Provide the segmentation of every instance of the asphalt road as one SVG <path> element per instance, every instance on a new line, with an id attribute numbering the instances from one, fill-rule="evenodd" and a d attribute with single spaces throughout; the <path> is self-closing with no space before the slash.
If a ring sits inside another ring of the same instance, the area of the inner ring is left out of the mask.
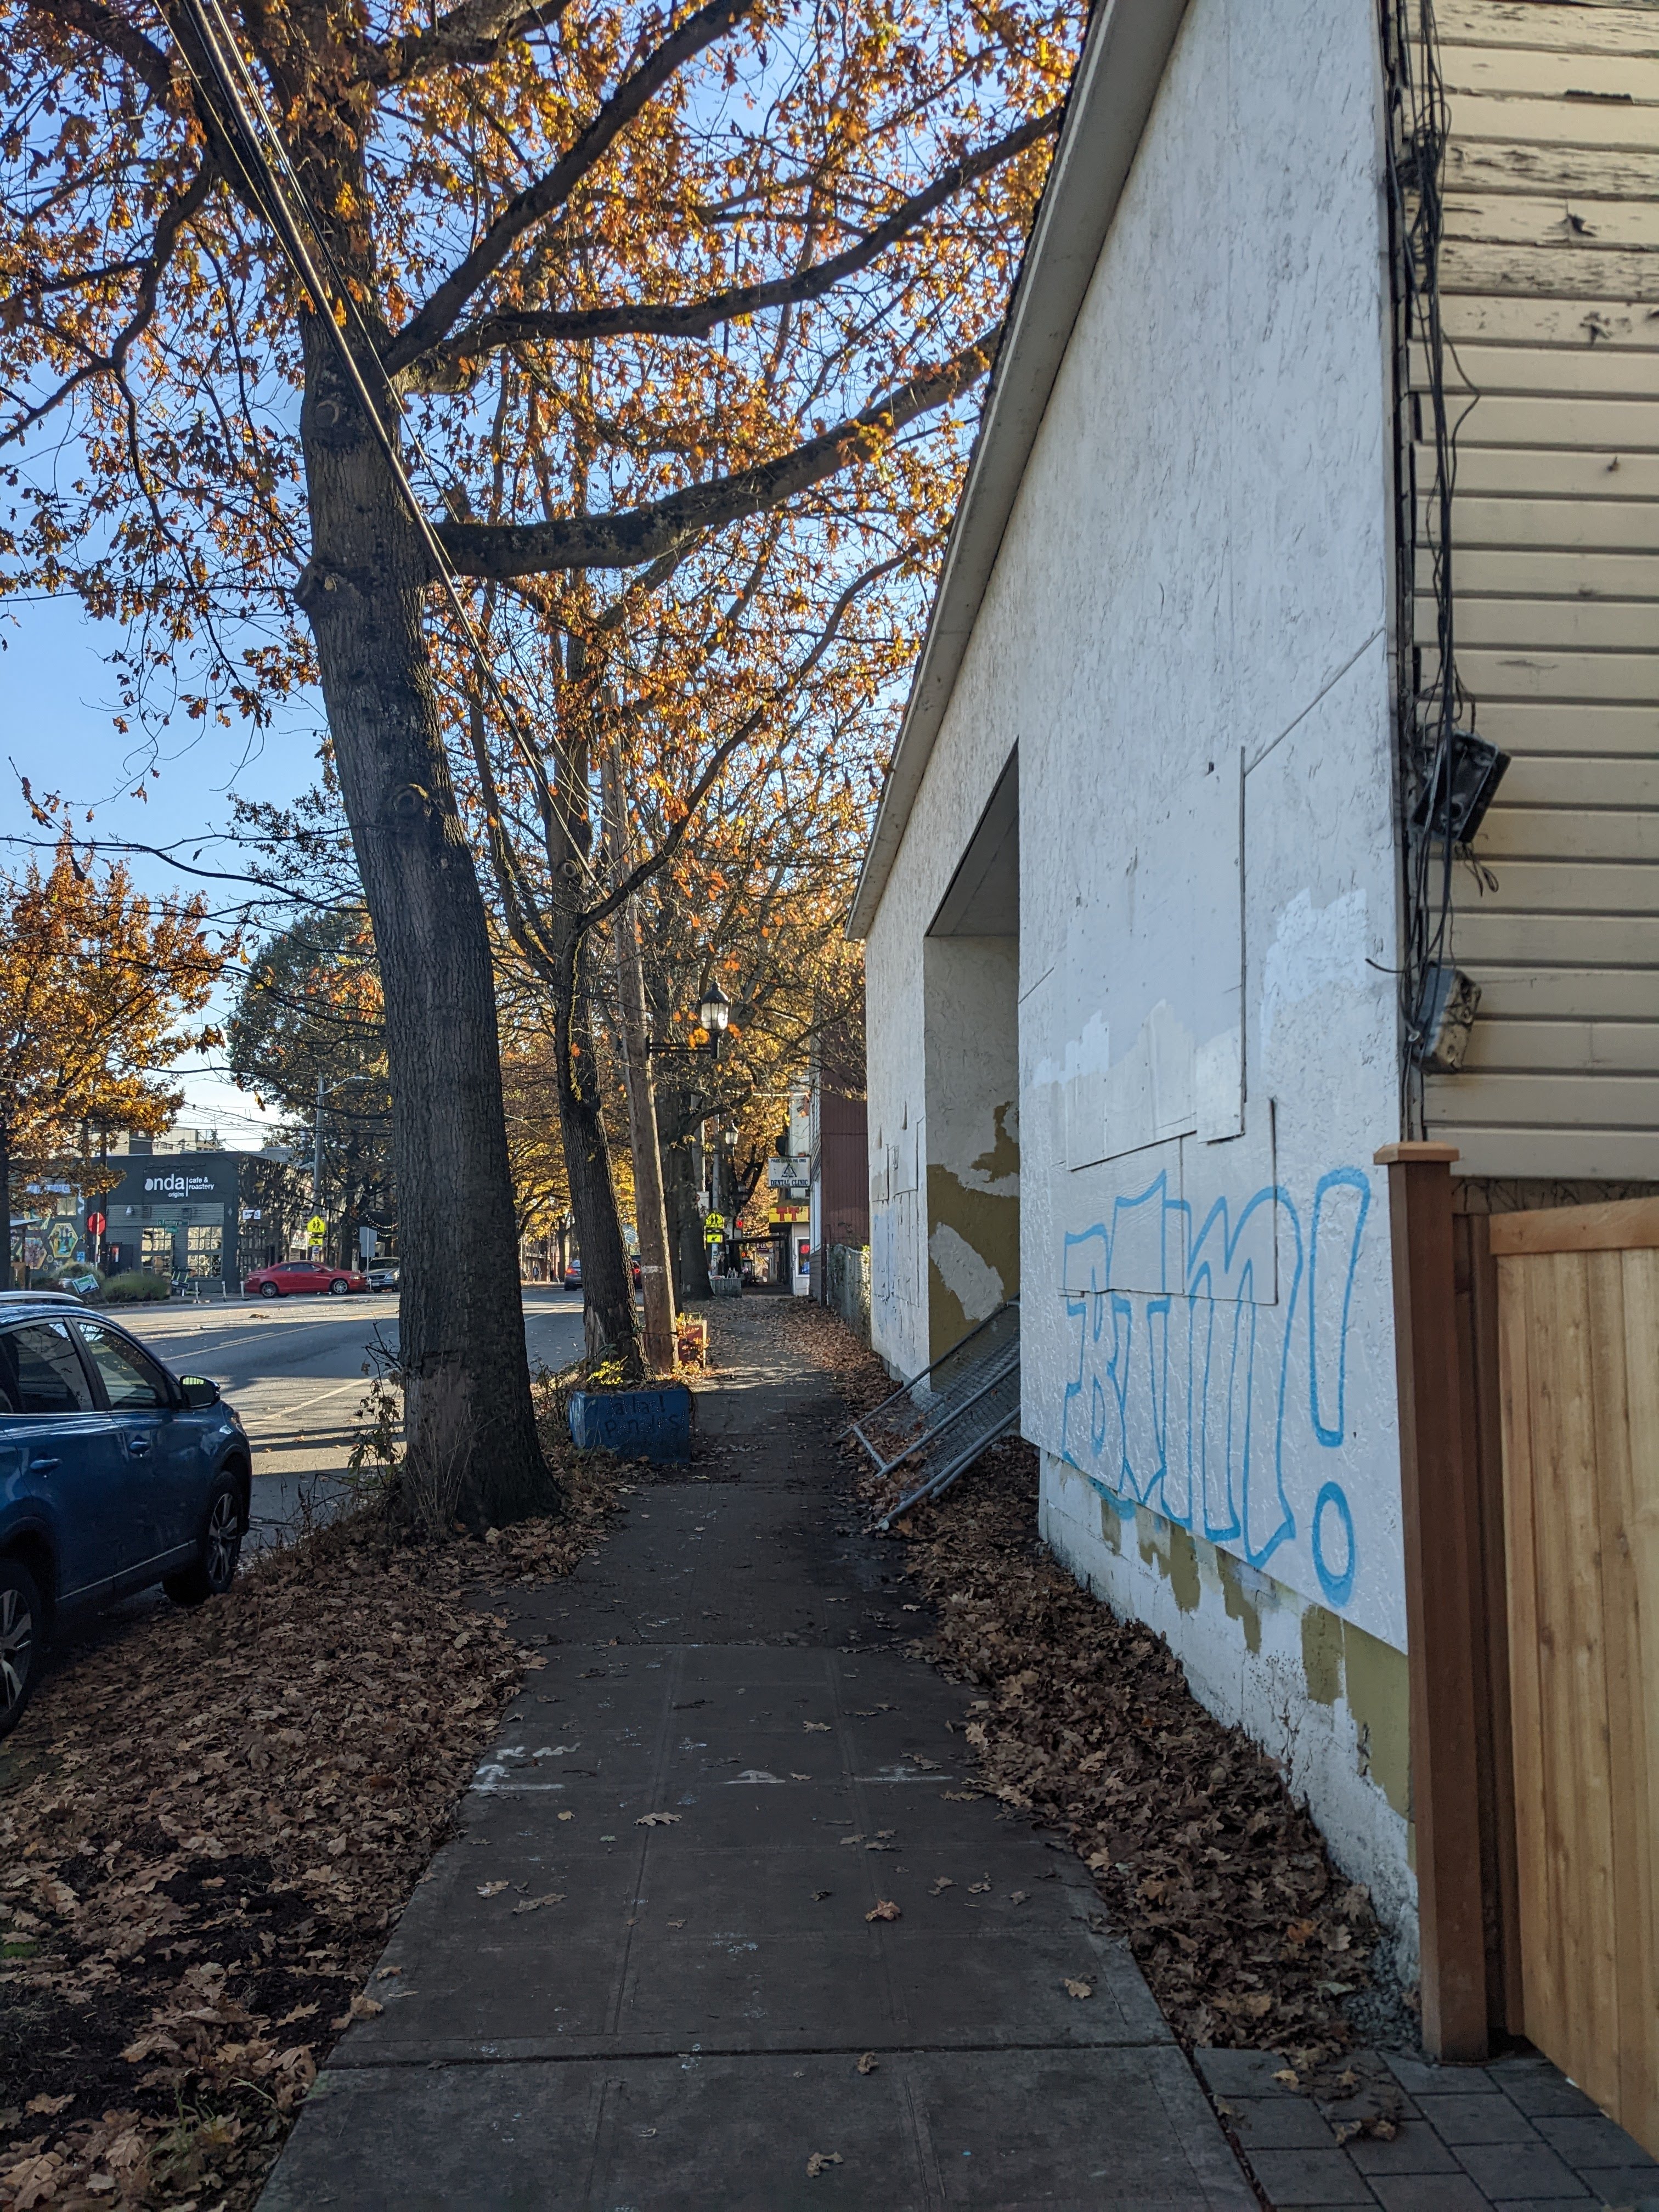
<path id="1" fill-rule="evenodd" d="M 252 1546 L 281 1540 L 303 1528 L 308 1516 L 327 1515 L 350 1492 L 346 1468 L 377 1351 L 394 1354 L 398 1341 L 398 1296 L 391 1292 L 336 1299 L 316 1296 L 116 1310 L 115 1317 L 146 1342 L 174 1372 L 206 1375 L 217 1383 L 241 1417 L 253 1447 Z M 570 1364 L 582 1349 L 580 1294 L 526 1285 L 524 1294 L 526 1344 L 532 1364 L 556 1370 Z"/>

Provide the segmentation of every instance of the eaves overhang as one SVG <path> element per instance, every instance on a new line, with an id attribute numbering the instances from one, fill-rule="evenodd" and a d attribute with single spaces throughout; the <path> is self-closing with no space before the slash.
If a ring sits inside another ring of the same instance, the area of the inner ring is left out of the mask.
<path id="1" fill-rule="evenodd" d="M 1053 165 L 1025 253 L 903 719 L 847 925 L 849 938 L 867 938 L 939 733 L 1072 332 L 1105 242 L 1186 9 L 1188 0 L 1103 0 L 1086 39 Z"/>

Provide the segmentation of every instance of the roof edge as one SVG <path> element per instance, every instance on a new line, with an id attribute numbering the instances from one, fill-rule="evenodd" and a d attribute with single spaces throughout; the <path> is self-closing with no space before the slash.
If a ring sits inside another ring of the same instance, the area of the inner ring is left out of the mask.
<path id="1" fill-rule="evenodd" d="M 849 939 L 867 938 L 939 731 L 1078 314 L 1106 240 L 1188 0 L 1105 0 L 1085 41 L 1060 141 L 1019 275 L 1005 337 L 950 538 L 911 690 L 847 924 Z"/>

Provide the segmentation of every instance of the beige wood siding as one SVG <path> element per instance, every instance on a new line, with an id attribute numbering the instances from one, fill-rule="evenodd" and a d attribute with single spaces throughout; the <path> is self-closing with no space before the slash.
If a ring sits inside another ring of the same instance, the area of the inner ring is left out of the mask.
<path id="1" fill-rule="evenodd" d="M 1458 430 L 1454 567 L 1459 672 L 1479 703 L 1478 727 L 1515 759 L 1475 845 L 1487 879 L 1459 869 L 1455 957 L 1484 989 L 1465 1072 L 1429 1084 L 1431 1132 L 1460 1145 L 1466 1171 L 1486 1176 L 1659 1181 L 1659 5 L 1545 5 L 1542 0 L 1437 0 L 1442 65 L 1451 113 L 1441 276 L 1449 392 L 1472 401 Z M 1432 600 L 1419 598 L 1419 642 L 1431 644 Z"/>

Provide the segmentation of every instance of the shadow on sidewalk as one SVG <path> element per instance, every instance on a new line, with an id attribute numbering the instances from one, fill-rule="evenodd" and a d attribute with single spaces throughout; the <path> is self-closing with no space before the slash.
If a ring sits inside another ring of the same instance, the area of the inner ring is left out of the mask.
<path id="1" fill-rule="evenodd" d="M 261 2202 L 267 2212 L 322 2206 L 650 2208 L 848 2208 L 1244 2212 L 1257 2203 L 1194 2076 L 1073 1853 L 977 1788 L 963 1740 L 969 1699 L 909 1649 L 926 1620 L 897 1548 L 860 1535 L 833 1435 L 845 1415 L 830 1382 L 760 1301 L 722 1309 L 717 1355 L 730 1374 L 701 1400 L 699 1455 L 688 1474 L 637 1487 L 611 1540 L 569 1580 L 495 1600 L 537 1657 L 458 1822 L 404 1913 L 372 1987 L 383 2008 L 337 2045 Z"/>

